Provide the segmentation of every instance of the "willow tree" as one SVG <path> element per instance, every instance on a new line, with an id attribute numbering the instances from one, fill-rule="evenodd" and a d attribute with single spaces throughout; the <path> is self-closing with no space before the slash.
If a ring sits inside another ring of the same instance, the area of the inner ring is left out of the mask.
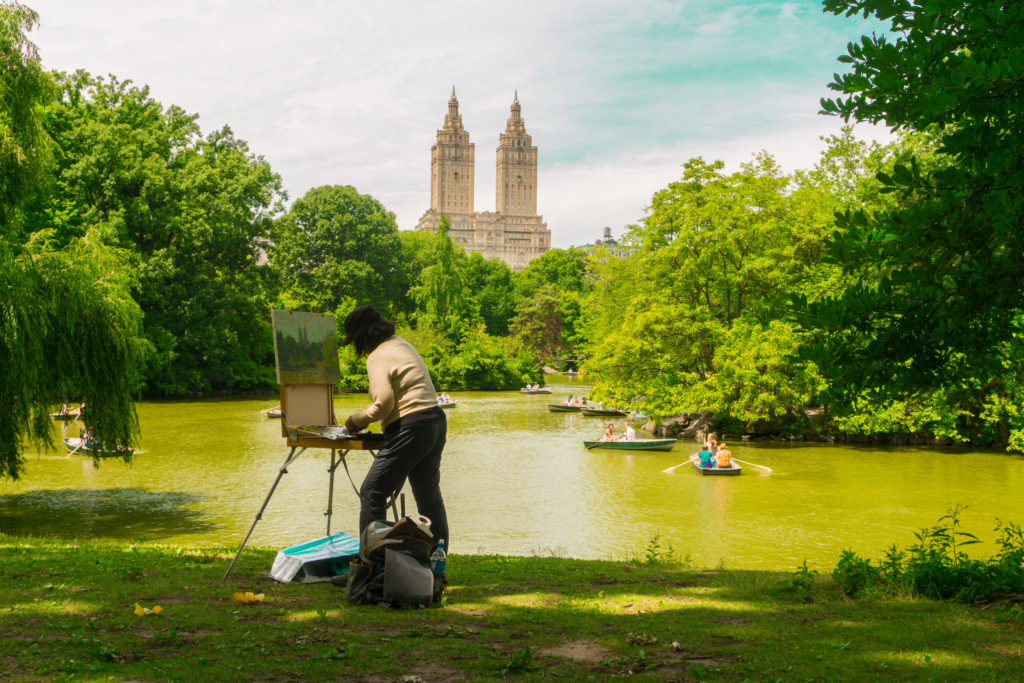
<path id="1" fill-rule="evenodd" d="M 85 420 L 101 443 L 97 456 L 134 442 L 139 430 L 132 399 L 140 350 L 141 315 L 130 295 L 130 280 L 119 253 L 104 244 L 104 230 L 98 226 L 60 251 L 50 249 L 45 231 L 26 243 L 21 210 L 47 176 L 50 156 L 49 143 L 41 123 L 41 110 L 52 100 L 55 90 L 26 34 L 37 24 L 38 15 L 16 2 L 0 4 L 0 477 L 19 478 L 24 466 L 23 448 L 26 440 L 47 445 L 53 440 L 48 411 L 68 395 L 87 401 Z"/>

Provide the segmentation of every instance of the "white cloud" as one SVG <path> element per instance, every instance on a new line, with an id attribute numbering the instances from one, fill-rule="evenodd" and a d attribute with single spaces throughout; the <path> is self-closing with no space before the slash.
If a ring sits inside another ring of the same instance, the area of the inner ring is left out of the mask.
<path id="1" fill-rule="evenodd" d="M 552 230 L 555 247 L 592 241 L 606 224 L 618 234 L 624 225 L 639 219 L 653 192 L 678 177 L 682 161 L 698 154 L 736 164 L 762 148 L 771 151 L 787 169 L 811 165 L 816 157 L 819 133 L 834 131 L 837 122 L 816 116 L 817 104 L 845 43 L 862 32 L 854 21 L 822 17 L 816 3 L 758 1 L 730 9 L 715 1 L 623 0 L 548 2 L 525 0 L 513 6 L 453 0 L 442 5 L 410 1 L 346 3 L 328 1 L 238 0 L 156 2 L 28 0 L 41 16 L 41 28 L 33 35 L 47 67 L 114 75 L 150 85 L 154 98 L 199 114 L 204 132 L 228 124 L 280 173 L 292 199 L 321 184 L 349 184 L 375 197 L 397 214 L 401 228 L 412 228 L 429 203 L 429 150 L 443 121 L 452 84 L 457 88 L 463 120 L 476 146 L 476 210 L 492 210 L 494 201 L 494 148 L 506 121 L 513 92 L 518 89 L 527 127 L 540 151 L 539 208 Z"/>

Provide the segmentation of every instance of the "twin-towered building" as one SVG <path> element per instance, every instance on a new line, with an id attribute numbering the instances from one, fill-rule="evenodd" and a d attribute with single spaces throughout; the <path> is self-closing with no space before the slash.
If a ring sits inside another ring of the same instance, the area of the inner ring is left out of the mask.
<path id="1" fill-rule="evenodd" d="M 431 192 L 430 207 L 421 218 L 416 229 L 436 231 L 442 215 L 447 216 L 451 226 L 449 235 L 453 242 L 463 245 L 467 252 L 477 252 L 488 258 L 500 258 L 514 270 L 522 270 L 530 261 L 550 249 L 550 232 L 537 210 L 538 152 L 526 130 L 517 94 L 513 101 L 505 132 L 501 133 L 496 153 L 496 208 L 494 212 L 474 212 L 475 146 L 464 127 L 453 87 L 443 128 L 437 131 L 437 140 L 431 149 Z"/>

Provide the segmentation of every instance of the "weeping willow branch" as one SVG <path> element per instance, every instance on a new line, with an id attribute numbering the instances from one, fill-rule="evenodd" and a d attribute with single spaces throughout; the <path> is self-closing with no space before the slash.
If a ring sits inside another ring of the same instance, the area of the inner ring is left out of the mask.
<path id="1" fill-rule="evenodd" d="M 24 466 L 23 449 L 27 443 L 53 447 L 49 412 L 65 398 L 86 400 L 85 423 L 100 443 L 96 458 L 115 453 L 127 461 L 131 457 L 128 451 L 117 451 L 118 446 L 135 444 L 139 428 L 131 395 L 138 385 L 139 367 L 144 350 L 141 334 L 141 311 L 130 296 L 131 280 L 122 254 L 104 245 L 96 230 L 63 251 L 20 251 L 0 238 L 0 477 L 19 478 Z"/>

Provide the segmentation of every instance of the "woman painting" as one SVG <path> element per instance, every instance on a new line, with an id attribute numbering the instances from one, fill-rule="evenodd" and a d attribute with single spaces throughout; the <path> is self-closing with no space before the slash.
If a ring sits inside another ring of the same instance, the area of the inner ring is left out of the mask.
<path id="1" fill-rule="evenodd" d="M 360 490 L 361 507 L 359 523 L 360 531 L 373 521 L 385 519 L 387 499 L 400 490 L 408 478 L 419 513 L 431 519 L 431 531 L 436 539 L 445 541 L 445 547 L 450 549 L 447 515 L 439 484 L 441 455 L 446 441 L 446 419 L 444 411 L 438 406 L 438 398 L 428 371 L 421 357 L 409 343 L 395 335 L 395 326 L 370 305 L 357 306 L 346 318 L 344 345 L 352 345 L 358 355 L 366 357 L 371 406 L 346 418 L 345 427 L 349 433 L 357 433 L 372 423 L 380 421 L 387 440 L 373 461 Z"/>

